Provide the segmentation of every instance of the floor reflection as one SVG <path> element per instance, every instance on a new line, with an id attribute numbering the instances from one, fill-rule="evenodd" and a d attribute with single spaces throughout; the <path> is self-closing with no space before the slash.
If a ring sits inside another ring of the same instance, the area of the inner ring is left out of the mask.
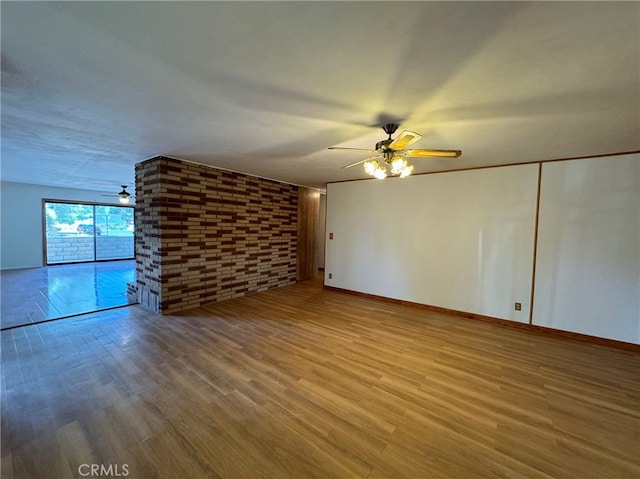
<path id="1" fill-rule="evenodd" d="M 49 267 L 2 271 L 0 275 L 0 325 L 2 329 L 121 306 L 128 304 L 126 292 L 127 283 L 135 281 L 135 260 L 50 266 Z"/>

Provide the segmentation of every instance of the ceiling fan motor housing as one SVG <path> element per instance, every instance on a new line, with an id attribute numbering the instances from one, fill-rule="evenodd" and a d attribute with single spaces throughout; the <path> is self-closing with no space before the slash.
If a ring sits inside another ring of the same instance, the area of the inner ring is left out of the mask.
<path id="1" fill-rule="evenodd" d="M 126 191 L 126 185 L 121 185 L 123 189 L 122 190 L 122 191 L 118 193 L 118 196 L 121 198 L 128 198 L 131 196 L 129 192 Z"/>
<path id="2" fill-rule="evenodd" d="M 382 140 L 376 143 L 375 150 L 385 152 L 383 151 L 391 150 L 388 147 L 392 141 L 391 139 L 385 139 L 387 140 Z"/>
<path id="3" fill-rule="evenodd" d="M 383 126 L 383 131 L 389 135 L 388 139 L 377 142 L 374 150 L 382 152 L 384 156 L 385 162 L 390 162 L 394 155 L 394 150 L 388 147 L 393 142 L 391 135 L 396 132 L 399 126 L 398 124 L 390 123 Z"/>
<path id="4" fill-rule="evenodd" d="M 398 129 L 399 125 L 400 124 L 390 123 L 383 126 L 383 130 L 389 135 L 389 137 Z"/>

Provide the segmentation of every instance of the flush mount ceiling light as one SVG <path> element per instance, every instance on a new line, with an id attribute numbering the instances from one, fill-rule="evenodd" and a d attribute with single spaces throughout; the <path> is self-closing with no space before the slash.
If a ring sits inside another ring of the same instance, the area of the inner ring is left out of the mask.
<path id="1" fill-rule="evenodd" d="M 382 128 L 388 135 L 388 139 L 380 141 L 376 144 L 375 149 L 368 149 L 341 147 L 328 147 L 333 150 L 344 150 L 375 153 L 377 154 L 346 166 L 342 168 L 349 168 L 363 163 L 366 173 L 378 179 L 383 179 L 390 175 L 403 178 L 412 174 L 413 166 L 405 158 L 458 158 L 461 154 L 460 150 L 407 149 L 406 148 L 423 137 L 415 132 L 404 130 L 395 140 L 390 137 L 398 128 L 399 124 L 387 124 Z"/>

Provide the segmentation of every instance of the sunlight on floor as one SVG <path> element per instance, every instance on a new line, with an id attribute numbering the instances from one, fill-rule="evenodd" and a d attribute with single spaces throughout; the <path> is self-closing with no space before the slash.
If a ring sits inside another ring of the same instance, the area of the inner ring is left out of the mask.
<path id="1" fill-rule="evenodd" d="M 128 283 L 135 280 L 135 260 L 60 265 L 36 268 L 2 271 L 0 275 L 0 324 L 2 329 L 121 306 L 128 304 L 126 292 Z"/>

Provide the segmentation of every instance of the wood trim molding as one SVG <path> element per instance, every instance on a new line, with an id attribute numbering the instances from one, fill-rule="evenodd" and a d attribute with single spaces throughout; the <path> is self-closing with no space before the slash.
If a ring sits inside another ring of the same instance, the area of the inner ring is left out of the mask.
<path id="1" fill-rule="evenodd" d="M 43 198 L 41 200 L 41 225 L 42 231 L 41 229 L 42 251 L 42 267 L 47 266 L 47 236 L 46 213 L 46 204 L 47 200 Z"/>
<path id="2" fill-rule="evenodd" d="M 515 166 L 538 164 L 541 166 L 542 164 L 547 163 L 565 161 L 580 160 L 602 158 L 629 155 L 636 154 L 640 154 L 640 150 L 633 150 L 631 151 L 627 151 L 603 154 L 558 158 L 542 160 L 537 160 L 526 162 L 518 162 L 503 164 L 479 166 L 428 172 L 412 174 L 413 177 L 436 174 L 456 172 L 478 170 L 496 168 Z M 345 183 L 358 181 L 375 180 L 375 178 L 369 177 L 356 179 L 328 182 L 327 185 L 332 184 Z"/>
<path id="3" fill-rule="evenodd" d="M 554 337 L 574 340 L 614 348 L 631 352 L 636 354 L 640 354 L 640 345 L 632 343 L 571 332 L 525 323 L 521 323 L 500 318 L 488 316 L 419 303 L 391 298 L 326 285 L 322 285 L 325 290 L 333 291 L 402 305 L 450 315 L 470 319 L 483 321 L 505 327 L 519 329 Z"/>
<path id="4" fill-rule="evenodd" d="M 538 236 L 540 205 L 541 192 L 542 170 L 542 163 L 540 163 L 538 169 L 537 186 L 534 228 L 532 268 L 531 288 L 529 310 L 529 324 L 533 325 L 533 319 L 535 287 L 536 272 L 537 258 Z"/>

